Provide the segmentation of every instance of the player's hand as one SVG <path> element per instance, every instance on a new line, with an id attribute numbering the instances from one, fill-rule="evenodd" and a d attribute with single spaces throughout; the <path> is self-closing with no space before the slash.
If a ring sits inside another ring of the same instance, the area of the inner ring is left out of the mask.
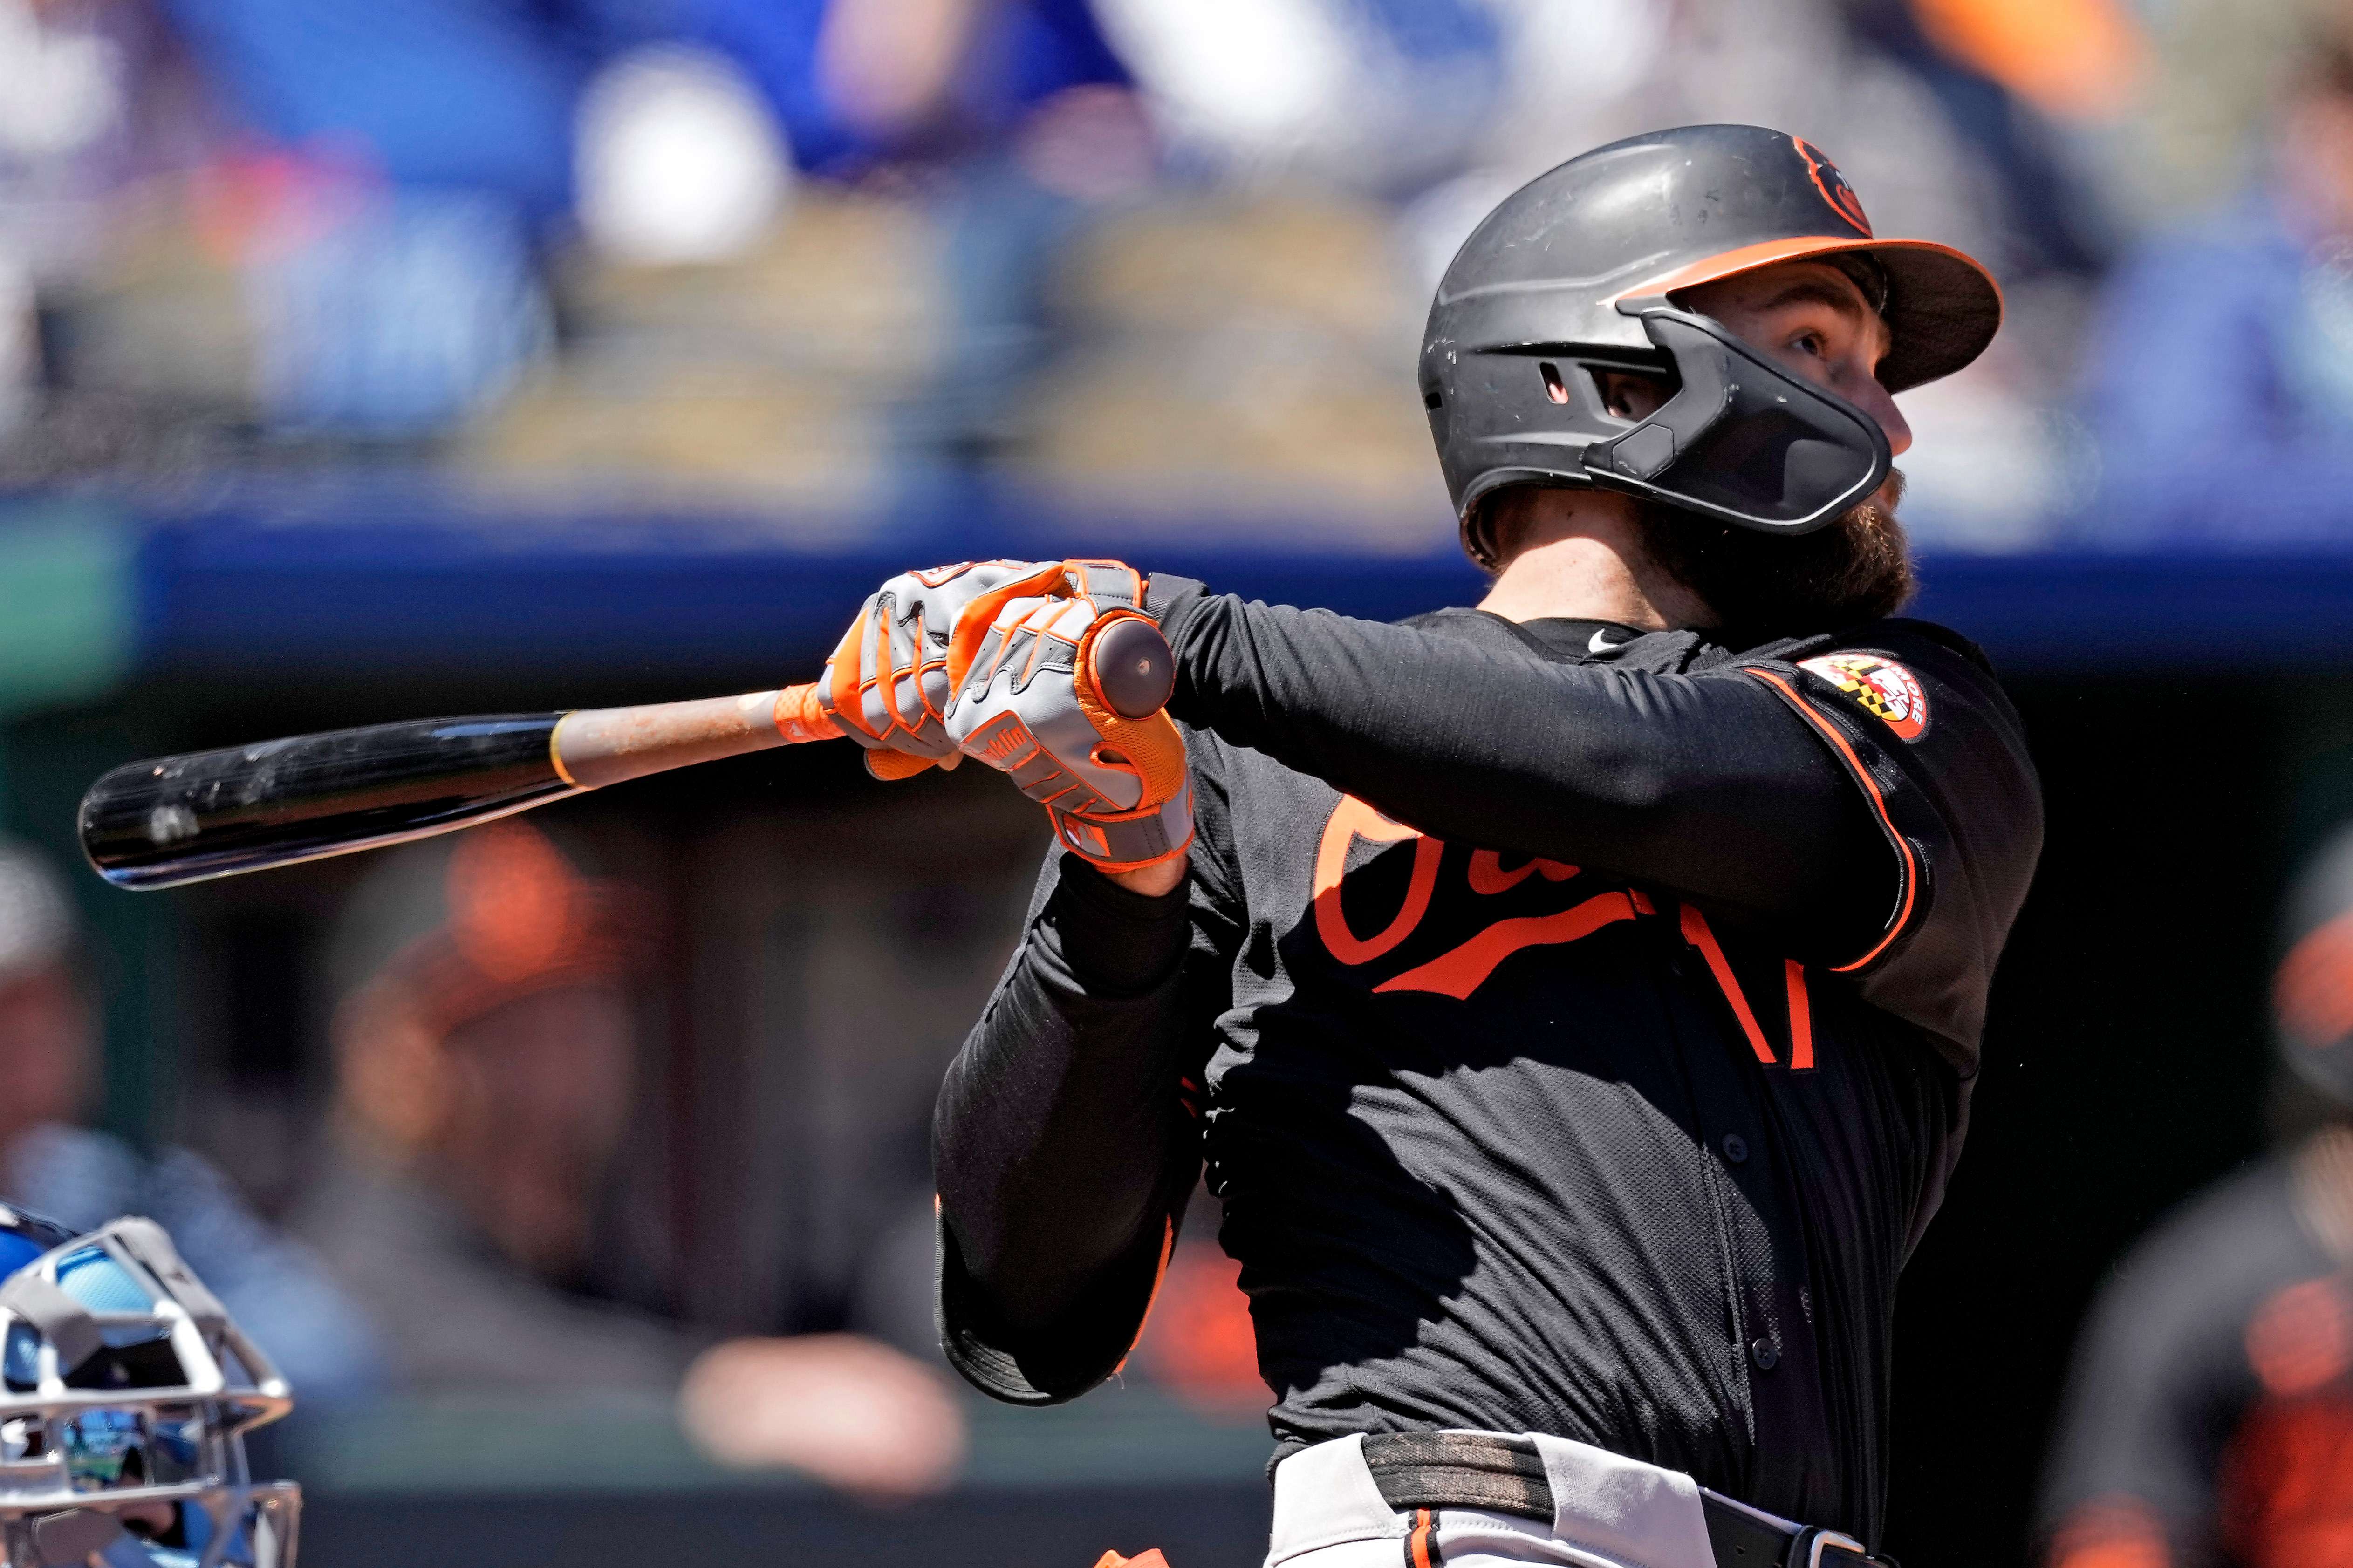
<path id="1" fill-rule="evenodd" d="M 818 684 L 818 703 L 851 740 L 868 749 L 867 766 L 879 778 L 904 778 L 939 763 L 953 767 L 961 758 L 943 722 L 955 689 L 949 674 L 952 638 L 960 616 L 969 610 L 984 629 L 1003 602 L 1058 589 L 1067 578 L 1061 563 L 996 561 L 962 563 L 893 576 L 869 598 L 828 661 L 827 677 Z"/>
<path id="2" fill-rule="evenodd" d="M 1058 593 L 1006 601 L 984 630 L 969 614 L 954 637 L 956 692 L 944 726 L 963 753 L 1009 774 L 1024 792 L 1046 806 L 1059 845 L 1108 872 L 1127 872 L 1172 861 L 1186 854 L 1194 828 L 1185 740 L 1164 710 L 1134 720 L 1114 710 L 1100 690 L 1091 657 L 1095 638 L 1122 619 L 1142 615 L 1123 603 L 1102 604 L 1085 589 L 1103 563 L 1073 563 Z"/>
<path id="3" fill-rule="evenodd" d="M 695 1446 L 723 1465 L 750 1469 L 783 1467 L 802 1470 L 834 1487 L 881 1501 L 938 1492 L 953 1482 L 965 1457 L 966 1434 L 960 1408 L 937 1373 L 876 1342 L 849 1334 L 818 1334 L 779 1339 L 736 1339 L 704 1351 L 689 1371 L 680 1392 L 681 1424 Z"/>

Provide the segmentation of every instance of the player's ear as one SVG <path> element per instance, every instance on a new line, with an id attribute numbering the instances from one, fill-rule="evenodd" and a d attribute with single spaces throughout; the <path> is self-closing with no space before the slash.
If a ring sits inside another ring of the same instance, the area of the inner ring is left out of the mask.
<path id="1" fill-rule="evenodd" d="M 1488 571 L 1500 573 L 1525 546 L 1534 513 L 1532 502 L 1536 491 L 1533 486 L 1514 486 L 1494 491 L 1474 502 L 1464 531 L 1466 539 L 1476 542 L 1480 548 L 1472 553 Z"/>

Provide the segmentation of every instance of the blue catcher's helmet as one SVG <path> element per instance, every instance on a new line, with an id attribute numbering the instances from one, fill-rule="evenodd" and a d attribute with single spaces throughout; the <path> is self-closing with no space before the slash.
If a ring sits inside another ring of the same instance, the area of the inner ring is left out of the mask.
<path id="1" fill-rule="evenodd" d="M 0 1568 L 293 1568 L 301 1491 L 290 1482 L 253 1483 L 248 1472 L 241 1435 L 286 1414 L 293 1403 L 287 1384 L 179 1257 L 163 1228 L 146 1218 L 121 1217 L 83 1237 L 0 1205 Z"/>
<path id="2" fill-rule="evenodd" d="M 73 1233 L 58 1223 L 5 1205 L 0 1205 L 0 1280 L 11 1277 L 49 1251 L 73 1239 Z"/>

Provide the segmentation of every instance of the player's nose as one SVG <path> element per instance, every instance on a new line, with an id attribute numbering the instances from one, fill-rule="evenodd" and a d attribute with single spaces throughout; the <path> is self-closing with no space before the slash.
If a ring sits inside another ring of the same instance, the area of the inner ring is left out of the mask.
<path id="1" fill-rule="evenodd" d="M 1852 399 L 1858 406 L 1876 421 L 1886 438 L 1893 456 L 1901 458 L 1913 444 L 1914 438 L 1907 421 L 1886 389 L 1873 377 L 1864 378 Z"/>

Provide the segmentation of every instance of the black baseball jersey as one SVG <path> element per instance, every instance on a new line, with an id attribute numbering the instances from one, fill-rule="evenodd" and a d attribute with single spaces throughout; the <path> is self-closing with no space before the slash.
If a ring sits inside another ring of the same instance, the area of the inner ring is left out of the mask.
<path id="1" fill-rule="evenodd" d="M 2178 1568 L 2229 1563 L 2250 1568 L 2322 1568 L 2353 1562 L 2353 1131 L 2335 1130 L 2297 1152 L 2231 1178 L 2136 1247 L 2095 1306 L 2080 1345 L 2047 1479 L 2042 1517 L 2052 1568 Z"/>
<path id="2" fill-rule="evenodd" d="M 1026 938 L 944 1086 L 934 1135 L 942 1195 L 942 1320 L 951 1361 L 983 1390 L 1016 1401 L 1067 1399 L 1103 1380 L 1132 1342 L 1202 1161 L 1250 1300 L 1276 1437 L 1286 1447 L 1357 1432 L 1459 1426 L 1559 1434 L 1681 1470 L 1762 1508 L 1875 1538 L 1883 1488 L 1889 1324 L 1896 1277 L 1958 1153 L 1989 978 L 2039 853 L 2042 807 L 2015 715 L 1973 647 L 1916 621 L 1736 651 L 1701 635 L 1449 611 L 1396 626 L 1219 598 L 1165 578 L 1152 586 L 1179 665 L 1173 711 L 1188 726 L 1198 820 L 1187 890 L 1148 900 L 1067 858 L 1046 867 Z"/>

